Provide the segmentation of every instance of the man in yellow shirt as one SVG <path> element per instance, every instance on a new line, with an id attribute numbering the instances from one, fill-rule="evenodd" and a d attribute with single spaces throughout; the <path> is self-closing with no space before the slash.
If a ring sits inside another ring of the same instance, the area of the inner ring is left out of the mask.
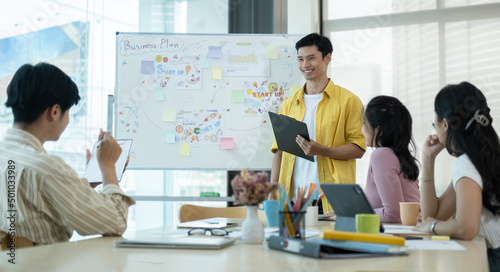
<path id="1" fill-rule="evenodd" d="M 365 139 L 361 131 L 363 120 L 363 105 L 358 97 L 346 89 L 336 85 L 327 77 L 327 67 L 331 60 L 331 55 L 333 48 L 329 39 L 316 33 L 312 33 L 304 37 L 296 43 L 298 67 L 307 81 L 303 87 L 293 95 L 285 100 L 280 109 L 281 114 L 289 116 L 306 123 L 311 141 L 307 141 L 298 134 L 296 141 L 306 155 L 314 156 L 314 163 L 291 154 L 278 150 L 276 140 L 274 141 L 271 151 L 275 153 L 272 165 L 271 183 L 278 181 L 284 186 L 291 197 L 299 186 L 307 186 L 311 183 L 321 184 L 326 183 L 355 183 L 356 159 L 362 157 L 366 148 Z M 324 198 L 321 205 L 325 214 L 333 209 Z"/>

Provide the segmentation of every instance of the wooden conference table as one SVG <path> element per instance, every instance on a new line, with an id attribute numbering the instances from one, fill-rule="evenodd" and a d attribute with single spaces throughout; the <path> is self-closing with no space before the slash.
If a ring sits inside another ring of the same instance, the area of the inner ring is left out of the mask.
<path id="1" fill-rule="evenodd" d="M 113 241 L 121 237 L 99 237 L 73 242 L 65 242 L 16 250 L 16 264 L 11 264 L 7 262 L 6 250 L 1 252 L 0 263 L 0 271 L 89 271 L 93 272 L 104 271 L 211 271 L 276 271 L 280 272 L 303 271 L 311 272 L 318 271 L 451 271 L 488 271 L 488 267 L 485 240 L 479 237 L 472 241 L 457 241 L 467 249 L 463 251 L 449 251 L 411 250 L 409 256 L 394 257 L 362 258 L 335 260 L 328 260 L 316 259 L 285 252 L 269 249 L 266 242 L 256 245 L 244 244 L 241 240 L 237 240 L 234 245 L 220 250 L 190 250 L 127 248 L 114 248 Z M 125 234 L 124 238 L 151 233 L 172 230 L 172 227 Z M 327 222 L 320 222 L 320 229 L 332 229 L 333 223 Z"/>

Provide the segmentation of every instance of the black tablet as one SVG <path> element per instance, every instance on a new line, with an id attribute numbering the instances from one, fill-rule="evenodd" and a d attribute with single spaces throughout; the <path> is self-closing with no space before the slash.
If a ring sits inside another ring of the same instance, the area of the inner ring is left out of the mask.
<path id="1" fill-rule="evenodd" d="M 324 192 L 325 196 L 335 212 L 336 215 L 335 230 L 348 231 L 356 232 L 355 223 L 355 214 L 374 214 L 374 211 L 367 199 L 361 187 L 357 184 L 320 184 L 321 188 Z M 381 223 L 380 231 L 383 232 L 383 228 Z"/>
<path id="2" fill-rule="evenodd" d="M 271 112 L 269 112 L 269 115 L 278 147 L 278 149 L 314 162 L 314 157 L 306 155 L 304 152 L 296 142 L 295 140 L 298 134 L 303 137 L 308 141 L 310 140 L 306 124 L 291 117 Z"/>

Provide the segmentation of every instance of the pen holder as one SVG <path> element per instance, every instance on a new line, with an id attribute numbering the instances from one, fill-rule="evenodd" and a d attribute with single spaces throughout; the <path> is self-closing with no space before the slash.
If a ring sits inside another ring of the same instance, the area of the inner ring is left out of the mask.
<path id="1" fill-rule="evenodd" d="M 305 239 L 305 212 L 289 212 L 279 211 L 279 232 L 280 236 L 287 238 Z"/>

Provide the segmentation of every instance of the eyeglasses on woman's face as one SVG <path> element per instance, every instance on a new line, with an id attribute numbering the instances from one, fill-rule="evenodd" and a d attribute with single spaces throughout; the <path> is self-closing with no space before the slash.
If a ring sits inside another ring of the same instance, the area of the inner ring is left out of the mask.
<path id="1" fill-rule="evenodd" d="M 210 228 L 195 228 L 188 231 L 188 235 L 206 235 L 207 231 L 208 232 L 213 236 L 225 236 L 229 234 L 230 233 L 226 230 L 221 228 L 208 229 Z"/>

